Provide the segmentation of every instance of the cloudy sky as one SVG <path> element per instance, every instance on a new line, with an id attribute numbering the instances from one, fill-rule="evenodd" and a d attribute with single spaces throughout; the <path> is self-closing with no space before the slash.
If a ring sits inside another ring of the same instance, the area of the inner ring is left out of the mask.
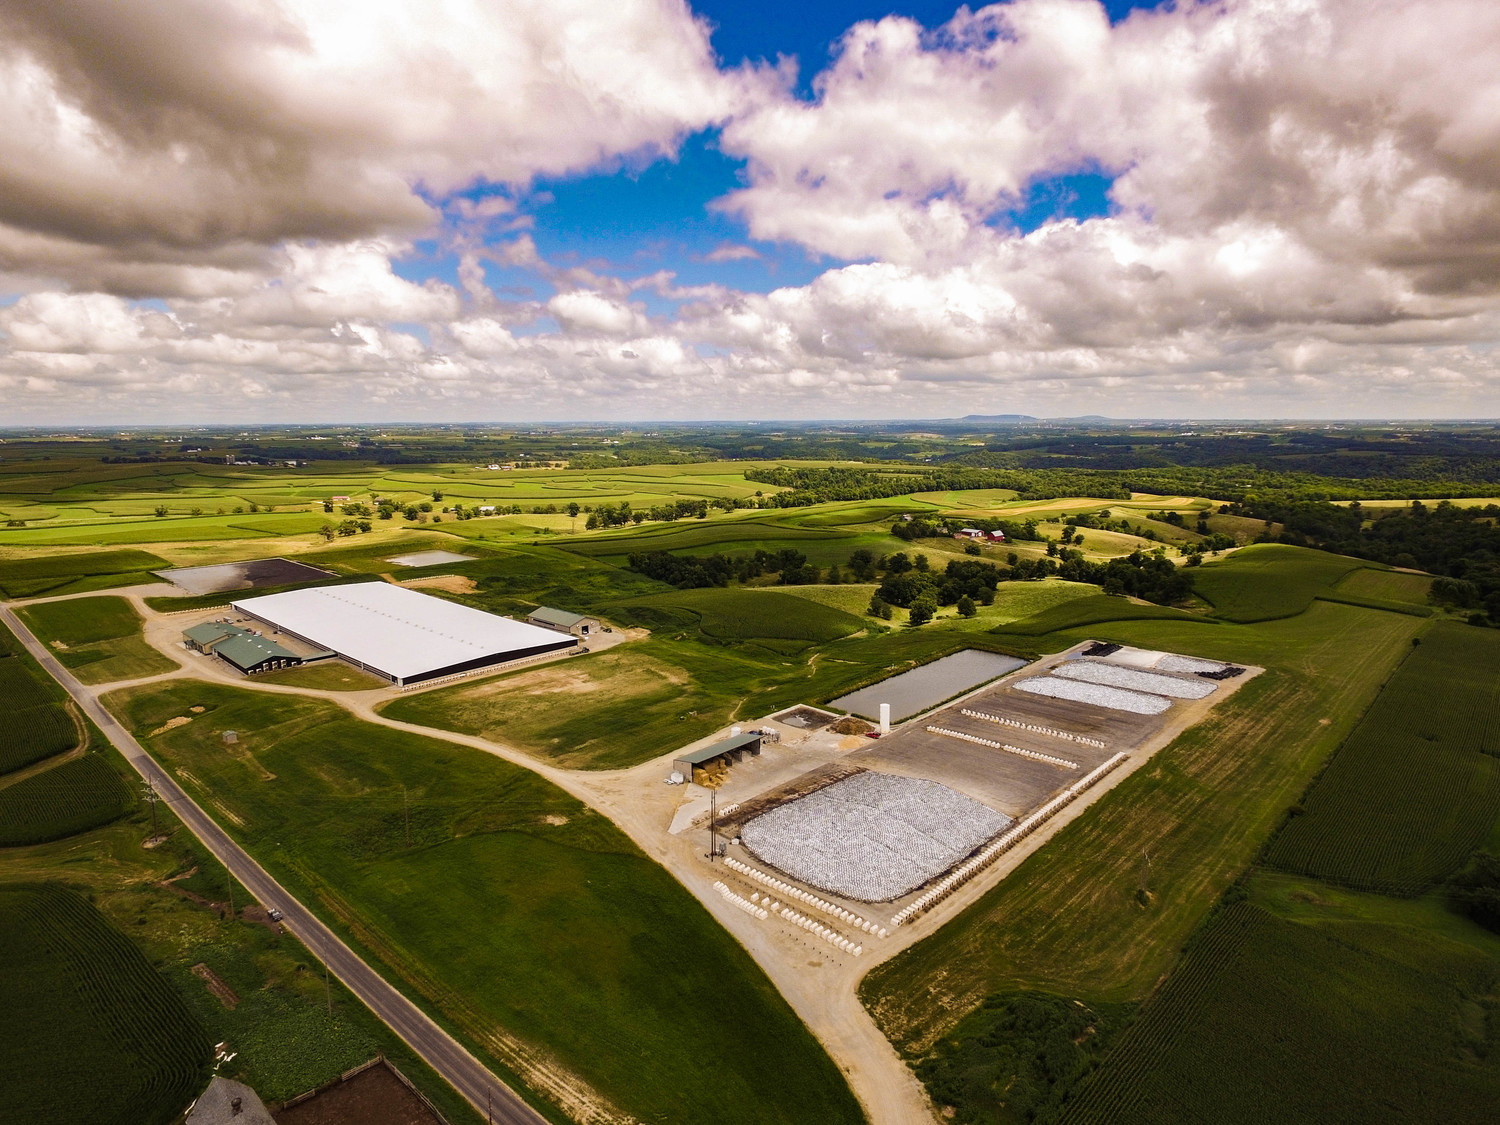
<path id="1" fill-rule="evenodd" d="M 1500 5 L 1491 0 L 1228 0 L 1139 6 L 1118 0 L 1019 0 L 971 10 L 923 0 L 775 0 L 0 0 L 0 424 L 229 421 L 565 420 L 940 417 L 976 413 L 1185 417 L 1497 417 L 1500 406 Z"/>

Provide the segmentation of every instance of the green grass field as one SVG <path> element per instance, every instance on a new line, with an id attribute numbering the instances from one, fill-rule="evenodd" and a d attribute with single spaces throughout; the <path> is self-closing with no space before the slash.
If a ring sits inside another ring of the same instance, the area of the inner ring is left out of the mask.
<path id="1" fill-rule="evenodd" d="M 997 992 L 1027 988 L 1099 1002 L 1139 1001 L 1171 967 L 1184 941 L 1350 728 L 1409 646 L 1419 620 L 1318 601 L 1298 618 L 1248 626 L 1166 621 L 1117 622 L 1041 638 L 1048 650 L 1062 648 L 1084 635 L 1199 656 L 1257 664 L 1268 669 L 1111 791 L 981 900 L 923 941 L 875 968 L 861 985 L 861 997 L 897 1047 L 915 1056 L 925 1055 L 958 1020 Z M 1151 855 L 1150 906 L 1138 903 L 1143 848 Z"/>
<path id="2" fill-rule="evenodd" d="M 1440 1121 L 1463 1125 L 1491 1122 L 1500 1099 L 1500 1035 L 1485 999 L 1500 966 L 1500 941 L 1479 932 L 1470 937 L 1479 947 L 1431 937 L 1407 927 L 1312 925 L 1280 918 L 1249 903 L 1239 903 L 1216 917 L 1062 1119 L 1070 1125 L 1123 1122 L 1157 1125 L 1210 1121 L 1231 1125 L 1266 1122 L 1301 1123 Z"/>
<path id="3" fill-rule="evenodd" d="M 1266 859 L 1276 866 L 1343 885 L 1398 894 L 1416 894 L 1448 875 L 1489 837 L 1500 810 L 1500 633 L 1440 622 L 1425 634 L 1307 795 L 1304 815 L 1294 816 L 1278 836 Z"/>
<path id="4" fill-rule="evenodd" d="M 1328 591 L 1346 574 L 1366 566 L 1362 561 L 1308 549 L 1278 544 L 1258 544 L 1242 548 L 1226 558 L 1208 562 L 1194 572 L 1196 593 L 1212 605 L 1215 616 L 1234 622 L 1254 622 L 1292 616 L 1304 612 L 1318 594 Z"/>
<path id="5" fill-rule="evenodd" d="M 178 1117 L 207 1081 L 213 1046 L 203 1026 L 142 953 L 81 896 L 54 885 L 0 885 L 0 954 L 6 969 L 0 976 L 0 1010 L 5 1013 L 0 1040 L 0 1120 L 35 1125 L 72 1125 L 78 1121 L 107 1125 L 162 1125 Z"/>
<path id="6" fill-rule="evenodd" d="M 60 763 L 0 789 L 0 847 L 13 847 L 61 839 L 114 821 L 135 808 L 135 799 L 117 772 L 102 754 L 92 753 Z"/>
<path id="7" fill-rule="evenodd" d="M 390 686 L 388 681 L 335 659 L 257 675 L 257 682 L 283 685 L 317 690 L 354 691 L 377 689 Z"/>
<path id="8" fill-rule="evenodd" d="M 268 869 L 350 938 L 382 959 L 482 1049 L 508 1057 L 496 1036 L 512 1035 L 637 1119 L 694 1122 L 858 1121 L 861 1114 L 834 1066 L 741 947 L 675 881 L 604 820 L 534 775 L 483 753 L 362 723 L 319 701 L 186 682 L 126 690 L 109 702 Z M 681 1065 L 703 1043 L 734 1043 L 702 1069 Z M 154 738 L 148 734 L 196 704 L 209 710 Z M 227 750 L 216 733 L 225 727 L 241 731 L 240 743 Z M 406 846 L 406 808 L 410 813 L 411 847 Z"/>
<path id="9" fill-rule="evenodd" d="M 41 603 L 23 607 L 18 612 L 29 628 L 82 683 L 97 684 L 172 671 L 177 665 L 148 644 L 140 634 L 142 620 L 128 601 L 122 597 L 100 596 Z"/>

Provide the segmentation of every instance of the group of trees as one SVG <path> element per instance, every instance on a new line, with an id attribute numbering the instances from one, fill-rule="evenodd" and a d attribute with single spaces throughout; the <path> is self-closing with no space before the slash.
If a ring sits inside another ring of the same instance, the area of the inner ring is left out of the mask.
<path id="1" fill-rule="evenodd" d="M 943 572 L 933 571 L 926 556 L 918 553 L 913 559 L 899 552 L 884 560 L 885 577 L 872 598 L 868 613 L 886 619 L 890 618 L 889 606 L 908 608 L 910 622 L 920 625 L 931 619 L 939 606 L 956 606 L 961 616 L 971 617 L 977 614 L 977 604 L 993 604 L 998 583 L 1006 576 L 995 564 L 970 559 L 950 561 Z"/>
<path id="2" fill-rule="evenodd" d="M 629 568 L 645 576 L 683 589 L 726 586 L 732 581 L 744 582 L 770 574 L 777 574 L 782 585 L 802 585 L 818 583 L 823 574 L 820 568 L 810 564 L 803 553 L 789 548 L 776 552 L 757 550 L 753 555 L 729 556 L 719 553 L 703 556 L 676 555 L 665 551 L 632 553 L 628 560 Z"/>
<path id="3" fill-rule="evenodd" d="M 648 520 L 666 522 L 692 518 L 706 519 L 711 507 L 731 511 L 741 504 L 725 497 L 713 500 L 685 499 L 672 501 L 645 509 L 634 509 L 628 500 L 620 501 L 617 505 L 605 504 L 589 510 L 586 525 L 587 530 L 624 526 L 631 523 L 638 525 Z M 576 505 L 570 505 L 570 515 L 576 515 Z"/>
<path id="4" fill-rule="evenodd" d="M 975 616 L 980 605 L 992 605 L 1000 582 L 1056 578 L 1099 585 L 1105 593 L 1139 598 L 1161 604 L 1173 604 L 1188 599 L 1194 586 L 1191 572 L 1175 566 L 1160 549 L 1150 554 L 1139 551 L 1101 563 L 1090 562 L 1076 549 L 1062 547 L 1057 556 L 1023 560 L 1011 551 L 1005 567 L 978 559 L 950 560 L 941 572 L 933 569 L 926 554 L 899 552 L 879 557 L 866 548 L 851 553 L 845 572 L 835 565 L 824 571 L 794 549 L 734 556 L 720 554 L 689 556 L 662 551 L 640 552 L 629 555 L 630 570 L 681 589 L 725 586 L 774 574 L 781 585 L 880 581 L 867 611 L 874 616 L 890 620 L 893 606 L 908 609 L 911 622 L 919 625 L 931 619 L 939 607 L 955 606 L 962 616 Z"/>
<path id="5" fill-rule="evenodd" d="M 786 508 L 836 501 L 883 499 L 917 492 L 992 489 L 1012 489 L 1023 499 L 1042 499 L 1070 495 L 1087 495 L 1110 499 L 1129 499 L 1129 489 L 1096 475 L 1067 471 L 1021 471 L 958 467 L 908 467 L 873 469 L 847 467 L 799 468 L 779 467 L 746 469 L 744 479 L 787 489 L 764 499 L 763 506 Z"/>

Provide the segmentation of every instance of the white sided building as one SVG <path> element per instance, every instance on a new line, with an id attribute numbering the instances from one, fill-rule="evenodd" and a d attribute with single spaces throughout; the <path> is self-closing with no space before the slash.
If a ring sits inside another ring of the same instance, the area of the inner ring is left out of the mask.
<path id="1" fill-rule="evenodd" d="M 233 601 L 232 608 L 274 629 L 322 649 L 330 650 L 349 662 L 401 686 L 577 646 L 576 638 L 384 582 L 303 589 Z"/>

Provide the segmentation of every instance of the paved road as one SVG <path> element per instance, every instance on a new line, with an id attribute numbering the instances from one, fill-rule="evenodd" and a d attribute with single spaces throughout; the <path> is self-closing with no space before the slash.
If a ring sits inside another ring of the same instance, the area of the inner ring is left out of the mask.
<path id="1" fill-rule="evenodd" d="M 285 925 L 363 1002 L 483 1115 L 489 1107 L 493 1121 L 505 1125 L 546 1125 L 545 1119 L 516 1095 L 438 1025 L 388 983 L 282 887 L 209 818 L 99 702 L 96 697 L 55 659 L 8 607 L 0 606 L 0 619 L 20 638 L 30 652 L 73 698 L 139 773 L 146 778 L 182 821 L 262 905 L 282 911 Z"/>

